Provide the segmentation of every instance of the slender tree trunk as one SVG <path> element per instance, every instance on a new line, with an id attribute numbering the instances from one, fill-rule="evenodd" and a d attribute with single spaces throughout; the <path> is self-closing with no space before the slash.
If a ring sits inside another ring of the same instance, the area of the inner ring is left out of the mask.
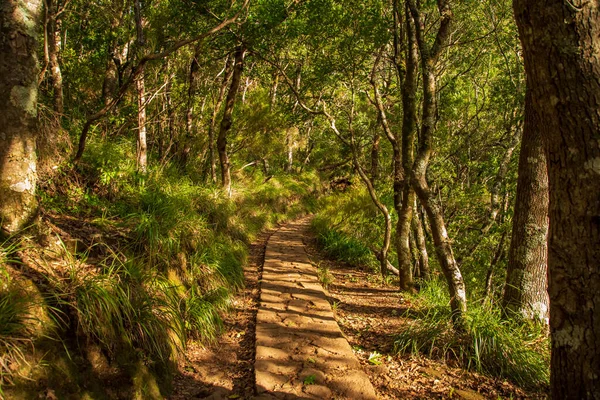
<path id="1" fill-rule="evenodd" d="M 600 399 L 600 142 L 600 54 L 598 38 L 600 34 L 600 9 L 596 1 L 530 0 L 514 0 L 514 9 L 523 49 L 527 79 L 531 92 L 528 103 L 540 120 L 538 127 L 542 135 L 547 156 L 549 191 L 549 220 L 548 265 L 550 308 L 550 326 L 552 347 L 551 366 L 551 396 L 555 399 Z"/>
<path id="2" fill-rule="evenodd" d="M 59 22 L 57 19 L 58 6 L 56 0 L 45 0 L 47 13 L 46 32 L 48 51 L 48 64 L 50 72 L 51 83 L 53 92 L 54 110 L 60 114 L 64 114 L 63 80 L 59 60 L 59 55 L 58 38 L 60 37 L 60 33 L 58 29 Z"/>
<path id="3" fill-rule="evenodd" d="M 408 0 L 408 4 L 415 23 L 416 38 L 421 56 L 421 66 L 423 78 L 422 122 L 419 149 L 411 173 L 412 184 L 418 197 L 426 212 L 429 222 L 438 260 L 449 287 L 453 323 L 457 329 L 462 329 L 464 325 L 464 317 L 467 307 L 465 284 L 460 270 L 453 253 L 450 239 L 447 233 L 442 210 L 430 189 L 426 177 L 426 173 L 433 148 L 433 135 L 435 128 L 437 78 L 435 74 L 435 67 L 438 59 L 449 37 L 452 14 L 449 3 L 445 0 L 437 0 L 438 10 L 440 14 L 440 23 L 434 43 L 430 45 L 425 42 L 425 33 L 420 11 L 413 0 Z"/>
<path id="4" fill-rule="evenodd" d="M 210 162 L 210 168 L 211 180 L 213 183 L 217 183 L 216 168 L 216 160 L 214 148 L 215 143 L 215 139 L 214 139 L 218 116 L 224 99 L 226 90 L 233 73 L 233 67 L 232 62 L 234 61 L 228 58 L 225 62 L 225 66 L 223 78 L 217 97 L 214 103 L 210 126 L 209 125 L 208 140 L 208 147 Z"/>
<path id="5" fill-rule="evenodd" d="M 509 315 L 517 315 L 525 319 L 547 322 L 548 314 L 547 274 L 548 193 L 548 178 L 546 160 L 543 146 L 542 133 L 538 127 L 541 122 L 529 99 L 531 92 L 528 88 L 526 96 L 525 125 L 519 161 L 517 191 L 506 283 L 503 300 L 504 311 Z"/>
<path id="6" fill-rule="evenodd" d="M 147 170 L 147 141 L 146 118 L 146 108 L 145 85 L 144 73 L 142 72 L 138 77 L 136 81 L 137 96 L 138 102 L 138 113 L 137 146 L 137 167 L 139 172 L 145 173 Z"/>
<path id="7" fill-rule="evenodd" d="M 190 64 L 188 95 L 186 115 L 186 134 L 182 148 L 180 159 L 181 164 L 184 169 L 186 167 L 191 149 L 191 143 L 194 136 L 193 128 L 194 126 L 194 100 L 196 91 L 198 74 L 199 68 L 200 66 L 198 62 L 200 47 L 198 44 L 195 49 L 194 55 Z"/>
<path id="8" fill-rule="evenodd" d="M 286 136 L 287 158 L 287 162 L 285 167 L 285 171 L 288 172 L 292 172 L 293 164 L 293 156 L 294 144 L 295 146 L 293 135 L 294 137 L 294 130 L 297 128 L 288 128 L 286 132 Z"/>
<path id="9" fill-rule="evenodd" d="M 410 181 L 411 173 L 414 161 L 414 146 L 416 127 L 417 59 L 418 57 L 414 21 L 407 9 L 405 19 L 407 43 L 404 82 L 402 88 L 403 121 L 402 126 L 402 167 L 403 171 L 402 194 L 402 204 L 399 211 L 397 225 L 399 271 L 400 269 L 400 286 L 402 290 L 410 290 L 413 285 L 411 262 L 410 242 L 409 242 L 415 197 L 415 193 Z"/>
<path id="10" fill-rule="evenodd" d="M 35 192 L 37 178 L 36 167 L 37 163 L 36 150 L 37 119 L 38 67 L 37 53 L 38 47 L 38 25 L 41 1 L 4 0 L 0 7 L 0 94 L 0 132 L 0 225 L 3 233 L 10 234 L 22 228 L 31 222 L 37 211 Z"/>
<path id="11" fill-rule="evenodd" d="M 136 86 L 138 97 L 138 124 L 137 147 L 137 167 L 139 172 L 143 173 L 147 173 L 147 141 L 146 118 L 145 78 L 143 66 L 142 69 L 137 77 Z M 137 39 L 138 53 L 143 46 L 145 42 L 143 30 L 143 25 L 141 11 L 141 0 L 135 0 L 134 5 Z"/>
<path id="12" fill-rule="evenodd" d="M 483 303 L 489 302 L 492 300 L 493 286 L 493 278 L 496 266 L 502 258 L 504 253 L 504 243 L 508 232 L 504 231 L 496 248 L 496 250 L 487 271 L 486 276 L 486 281 L 484 293 L 483 298 Z"/>
<path id="13" fill-rule="evenodd" d="M 380 147 L 380 140 L 381 136 L 379 130 L 375 129 L 372 142 L 371 149 L 371 154 L 370 177 L 371 181 L 375 184 L 379 179 L 380 173 L 379 169 Z M 378 121 L 380 120 L 381 116 L 378 114 Z"/>
<path id="14" fill-rule="evenodd" d="M 420 279 L 428 280 L 430 276 L 429 259 L 427 250 L 426 245 L 426 241 L 422 223 L 420 216 L 417 210 L 416 198 L 413 211 L 412 227 L 415 234 L 415 240 L 418 253 L 420 270 Z"/>
<path id="15" fill-rule="evenodd" d="M 227 151 L 227 135 L 232 125 L 232 116 L 236 98 L 239 90 L 242 73 L 243 73 L 244 59 L 246 51 L 244 47 L 240 45 L 236 50 L 234 56 L 234 64 L 230 87 L 226 98 L 224 111 L 217 140 L 217 148 L 219 155 L 221 170 L 221 185 L 230 196 L 231 194 L 231 186 L 230 163 Z"/>
<path id="16" fill-rule="evenodd" d="M 271 87 L 270 92 L 270 102 L 269 104 L 271 109 L 275 106 L 277 97 L 277 93 L 279 81 L 279 74 L 277 70 L 273 73 L 273 78 Z"/>

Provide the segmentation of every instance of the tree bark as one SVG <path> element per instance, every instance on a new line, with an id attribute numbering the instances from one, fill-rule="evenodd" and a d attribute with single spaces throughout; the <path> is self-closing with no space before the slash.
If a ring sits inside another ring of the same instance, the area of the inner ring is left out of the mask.
<path id="1" fill-rule="evenodd" d="M 226 98 L 224 111 L 217 140 L 217 147 L 221 169 L 221 185 L 230 197 L 231 193 L 231 185 L 230 162 L 227 150 L 227 135 L 232 125 L 232 116 L 236 98 L 239 91 L 241 77 L 243 72 L 244 60 L 246 49 L 241 45 L 236 48 L 234 56 L 234 64 L 230 87 Z"/>
<path id="2" fill-rule="evenodd" d="M 180 161 L 182 168 L 186 167 L 191 149 L 191 144 L 194 134 L 193 130 L 194 114 L 194 101 L 197 85 L 198 72 L 200 67 L 198 60 L 201 48 L 198 44 L 195 49 L 193 57 L 190 64 L 188 94 L 186 116 L 186 133 L 180 157 Z"/>
<path id="3" fill-rule="evenodd" d="M 215 140 L 214 137 L 214 133 L 216 129 L 217 120 L 225 95 L 225 93 L 233 72 L 232 60 L 228 58 L 225 63 L 223 79 L 216 99 L 214 103 L 212 115 L 208 135 L 208 146 L 210 162 L 210 167 L 211 181 L 215 184 L 217 180 L 216 171 L 216 159 L 214 149 Z"/>
<path id="4" fill-rule="evenodd" d="M 379 169 L 380 140 L 381 136 L 379 130 L 376 128 L 373 137 L 371 149 L 371 154 L 370 177 L 371 181 L 375 184 L 379 179 L 380 173 Z M 381 118 L 378 114 L 378 122 Z"/>
<path id="5" fill-rule="evenodd" d="M 402 290 L 411 290 L 413 285 L 413 278 L 411 262 L 410 241 L 411 224 L 415 199 L 415 192 L 411 184 L 410 178 L 414 160 L 414 146 L 416 126 L 417 61 L 418 57 L 414 21 L 407 8 L 405 20 L 407 45 L 404 80 L 402 87 L 403 120 L 402 125 L 402 168 L 403 172 L 402 191 L 402 200 L 397 223 L 398 255 L 400 275 L 400 286 Z"/>
<path id="6" fill-rule="evenodd" d="M 60 37 L 60 33 L 58 30 L 59 21 L 57 20 L 58 4 L 53 0 L 45 0 L 46 14 L 46 34 L 48 50 L 48 65 L 50 72 L 50 77 L 53 94 L 54 111 L 62 115 L 64 112 L 63 78 L 60 67 L 58 42 L 57 37 Z"/>
<path id="7" fill-rule="evenodd" d="M 139 172 L 143 173 L 147 173 L 147 141 L 146 118 L 146 109 L 145 86 L 144 73 L 142 72 L 138 77 L 136 81 L 137 96 L 138 102 L 138 118 L 137 141 L 137 167 Z"/>
<path id="8" fill-rule="evenodd" d="M 438 10 L 440 14 L 440 23 L 434 43 L 430 45 L 425 42 L 425 33 L 420 11 L 414 0 L 408 0 L 408 4 L 415 23 L 416 36 L 421 59 L 421 66 L 423 79 L 422 122 L 419 148 L 411 172 L 411 182 L 418 197 L 426 212 L 430 225 L 438 261 L 448 284 L 451 300 L 450 304 L 454 326 L 458 329 L 464 328 L 464 317 L 467 307 L 466 292 L 463 278 L 453 253 L 450 239 L 447 233 L 443 216 L 443 211 L 431 192 L 426 177 L 426 172 L 433 149 L 433 135 L 435 128 L 437 78 L 435 74 L 435 67 L 438 59 L 449 37 L 452 14 L 449 3 L 445 0 L 437 0 Z"/>
<path id="9" fill-rule="evenodd" d="M 420 275 L 420 279 L 428 280 L 430 277 L 429 259 L 427 250 L 426 245 L 426 241 L 422 223 L 420 216 L 417 210 L 416 198 L 413 211 L 412 225 L 415 235 L 415 240 L 418 253 L 418 259 Z"/>
<path id="10" fill-rule="evenodd" d="M 38 67 L 37 53 L 38 47 L 38 22 L 41 5 L 41 0 L 24 1 L 20 0 L 5 0 L 0 5 L 0 94 L 0 132 L 0 226 L 3 233 L 12 234 L 31 222 L 37 211 L 35 192 L 37 177 L 36 167 L 37 163 L 36 150 L 37 121 Z"/>
<path id="11" fill-rule="evenodd" d="M 600 10 L 597 2 L 588 2 L 560 0 L 515 0 L 513 4 L 522 45 L 528 83 L 531 91 L 529 105 L 539 118 L 540 123 L 537 127 L 543 137 L 548 167 L 549 197 L 548 277 L 550 304 L 550 327 L 552 347 L 551 366 L 551 396 L 555 399 L 600 399 L 600 271 L 600 116 L 598 112 L 600 97 Z"/>
<path id="12" fill-rule="evenodd" d="M 147 173 L 147 141 L 146 118 L 145 78 L 144 73 L 144 69 L 142 66 L 142 69 L 137 77 L 136 86 L 138 97 L 138 130 L 137 141 L 137 167 L 139 172 L 143 173 Z M 142 48 L 145 42 L 143 28 L 143 24 L 141 12 L 141 0 L 135 0 L 134 5 L 136 30 L 137 34 L 137 40 L 138 52 Z"/>
<path id="13" fill-rule="evenodd" d="M 503 306 L 508 316 L 515 315 L 528 320 L 536 320 L 547 323 L 548 313 L 547 276 L 547 243 L 548 221 L 548 179 L 546 161 L 541 133 L 538 128 L 540 121 L 535 109 L 531 108 L 530 91 L 528 88 L 526 96 L 525 123 L 519 162 L 517 190 L 506 283 L 503 299 Z"/>

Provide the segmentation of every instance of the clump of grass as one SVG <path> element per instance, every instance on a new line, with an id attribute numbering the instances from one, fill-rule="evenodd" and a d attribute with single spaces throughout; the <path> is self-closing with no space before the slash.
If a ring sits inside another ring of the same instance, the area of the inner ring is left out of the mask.
<path id="1" fill-rule="evenodd" d="M 3 394 L 2 387 L 12 383 L 17 365 L 27 363 L 23 348 L 27 344 L 32 344 L 32 323 L 33 318 L 31 314 L 32 300 L 13 281 L 6 268 L 9 263 L 16 262 L 15 254 L 20 248 L 19 242 L 10 238 L 0 244 L 0 398 Z"/>
<path id="2" fill-rule="evenodd" d="M 355 266 L 371 266 L 375 265 L 375 261 L 374 256 L 370 250 L 359 241 L 339 231 L 332 229 L 322 228 L 323 230 L 316 228 L 320 231 L 317 236 L 317 242 L 327 255 L 337 260 L 343 261 Z"/>
<path id="3" fill-rule="evenodd" d="M 450 362 L 466 369 L 509 380 L 525 388 L 538 389 L 546 387 L 549 383 L 549 360 L 550 355 L 548 338 L 543 328 L 537 325 L 502 319 L 500 311 L 485 308 L 473 304 L 466 317 L 466 326 L 464 332 L 457 332 L 452 328 L 451 314 L 447 305 L 449 301 L 443 290 L 443 284 L 437 280 L 424 284 L 418 299 L 421 303 L 419 310 L 409 310 L 406 316 L 414 319 L 396 336 L 395 347 L 397 351 L 403 353 L 422 354 Z"/>
<path id="4" fill-rule="evenodd" d="M 13 383 L 13 377 L 16 369 L 15 366 L 27 362 L 24 354 L 23 347 L 27 344 L 33 343 L 30 338 L 31 336 L 30 311 L 31 303 L 29 299 L 13 287 L 4 290 L 0 290 L 0 398 L 2 395 L 2 387 L 9 384 Z"/>
<path id="5" fill-rule="evenodd" d="M 65 314 L 72 318 L 79 334 L 100 345 L 111 355 L 136 350 L 139 356 L 152 362 L 166 363 L 181 352 L 185 344 L 184 321 L 179 309 L 179 298 L 173 285 L 161 275 L 154 271 L 147 269 L 135 260 L 123 262 L 116 256 L 102 263 L 99 270 L 79 265 L 72 265 L 69 270 L 66 279 L 54 280 L 55 294 L 62 308 L 73 310 Z M 63 321 L 63 325 L 67 325 L 69 321 Z"/>
<path id="6" fill-rule="evenodd" d="M 318 206 L 319 210 L 312 222 L 311 228 L 316 235 L 318 244 L 329 257 L 345 262 L 355 266 L 377 269 L 378 263 L 375 256 L 369 246 L 378 247 L 383 237 L 383 222 L 365 190 L 361 188 L 356 188 L 343 193 L 338 193 L 321 199 Z"/>
<path id="7" fill-rule="evenodd" d="M 322 286 L 326 289 L 328 289 L 329 285 L 334 282 L 334 277 L 329 270 L 328 266 L 323 265 L 319 265 L 317 269 L 317 275 L 318 279 Z"/>

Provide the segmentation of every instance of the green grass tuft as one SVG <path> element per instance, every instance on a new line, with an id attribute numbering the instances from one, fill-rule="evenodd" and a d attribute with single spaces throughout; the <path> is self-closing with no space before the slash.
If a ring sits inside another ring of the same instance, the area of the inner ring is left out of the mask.
<path id="1" fill-rule="evenodd" d="M 448 305 L 449 300 L 443 289 L 443 283 L 439 281 L 431 281 L 424 285 L 420 294 L 415 300 L 421 306 L 416 310 L 409 310 L 406 316 L 414 320 L 407 323 L 405 329 L 398 333 L 395 343 L 396 350 L 401 353 L 422 354 L 447 361 L 469 370 L 507 379 L 525 388 L 538 389 L 547 387 L 549 383 L 549 366 L 550 356 L 549 341 L 543 327 L 527 323 L 503 320 L 498 310 L 491 310 L 473 304 L 466 317 L 467 324 L 465 332 L 457 332 L 452 328 L 451 315 Z"/>

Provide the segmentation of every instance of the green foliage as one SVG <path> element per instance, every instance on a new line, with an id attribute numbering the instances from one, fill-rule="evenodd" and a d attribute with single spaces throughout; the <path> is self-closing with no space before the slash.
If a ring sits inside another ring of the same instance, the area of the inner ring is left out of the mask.
<path id="1" fill-rule="evenodd" d="M 547 334 L 542 326 L 503 320 L 498 310 L 492 310 L 472 304 L 466 316 L 466 328 L 464 332 L 456 332 L 452 327 L 451 314 L 448 306 L 449 300 L 441 282 L 434 280 L 424 285 L 420 294 L 413 300 L 420 305 L 416 310 L 409 310 L 405 316 L 416 319 L 408 322 L 403 330 L 396 337 L 395 346 L 397 351 L 403 353 L 422 354 L 444 360 L 470 370 L 510 380 L 526 388 L 537 389 L 549 385 L 550 348 Z"/>
<path id="2" fill-rule="evenodd" d="M 0 398 L 3 394 L 2 387 L 13 382 L 13 378 L 16 370 L 15 365 L 27 363 L 23 348 L 32 342 L 31 338 L 33 317 L 31 312 L 32 300 L 11 278 L 6 268 L 7 264 L 16 261 L 14 255 L 20 247 L 20 243 L 10 238 L 0 244 Z"/>
<path id="3" fill-rule="evenodd" d="M 331 273 L 327 267 L 322 265 L 323 266 L 318 266 L 317 271 L 317 275 L 318 279 L 322 286 L 326 289 L 328 289 L 329 285 L 334 282 L 335 277 Z"/>
<path id="4" fill-rule="evenodd" d="M 367 194 L 361 189 L 352 189 L 345 193 L 338 193 L 322 198 L 319 203 L 319 210 L 312 222 L 312 229 L 316 234 L 318 244 L 329 257 L 354 265 L 377 269 L 378 263 L 373 253 L 367 244 L 377 246 L 381 239 L 382 226 Z"/>
<path id="5" fill-rule="evenodd" d="M 301 215 L 314 207 L 314 198 L 319 187 L 315 174 L 273 176 L 267 179 L 259 173 L 237 177 L 232 198 L 213 186 L 199 183 L 193 172 L 184 175 L 175 163 L 151 167 L 146 175 L 138 175 L 132 162 L 134 145 L 131 140 L 108 141 L 92 139 L 78 172 L 64 169 L 49 183 L 41 199 L 42 207 L 54 214 L 71 216 L 74 221 L 83 221 L 102 239 L 79 238 L 84 251 L 72 252 L 63 244 L 59 257 L 65 268 L 48 272 L 48 285 L 44 287 L 47 308 L 59 328 L 51 336 L 86 338 L 85 342 L 98 345 L 112 363 L 129 365 L 138 361 L 158 370 L 171 367 L 182 354 L 188 341 L 214 342 L 223 328 L 222 315 L 229 310 L 232 294 L 244 286 L 243 266 L 247 259 L 247 247 L 259 232 L 287 219 Z M 0 256 L 12 262 L 12 250 L 3 248 Z M 15 312 L 6 311 L 7 317 L 19 321 Z M 11 303 L 15 308 L 21 304 L 11 299 Z"/>
<path id="6" fill-rule="evenodd" d="M 31 301 L 23 292 L 9 283 L 6 287 L 0 289 L 0 398 L 2 395 L 2 387 L 13 382 L 13 376 L 15 372 L 15 366 L 23 363 L 27 363 L 24 353 L 24 347 L 31 343 L 31 317 L 30 313 Z"/>

